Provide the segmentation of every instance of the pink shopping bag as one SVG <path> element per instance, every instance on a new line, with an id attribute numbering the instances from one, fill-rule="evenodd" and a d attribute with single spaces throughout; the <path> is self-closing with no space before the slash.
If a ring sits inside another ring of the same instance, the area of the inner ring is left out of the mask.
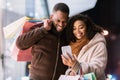
<path id="1" fill-rule="evenodd" d="M 18 61 L 23 61 L 30 62 L 32 58 L 31 52 L 31 48 L 24 50 L 22 50 L 18 49 L 16 45 L 15 45 L 14 49 L 13 47 L 12 56 L 13 58 Z M 26 21 L 20 34 L 20 35 L 24 33 L 29 31 L 32 26 L 36 24 L 37 23 L 33 23 Z"/>

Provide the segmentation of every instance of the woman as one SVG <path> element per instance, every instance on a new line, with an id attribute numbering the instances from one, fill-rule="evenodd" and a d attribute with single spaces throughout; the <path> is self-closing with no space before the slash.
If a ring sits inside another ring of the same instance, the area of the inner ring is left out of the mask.
<path id="1" fill-rule="evenodd" d="M 97 78 L 97 80 L 105 80 L 104 71 L 106 67 L 107 61 L 107 56 L 106 41 L 104 37 L 101 33 L 102 33 L 102 28 L 99 27 L 95 25 L 89 17 L 81 14 L 73 16 L 70 20 L 69 19 L 67 30 L 68 40 L 71 47 L 73 56 L 71 58 L 68 54 L 69 57 L 65 57 L 63 54 L 62 57 L 63 64 L 67 65 L 69 68 L 66 72 L 66 74 L 73 75 L 75 75 L 79 73 L 79 70 L 82 70 L 82 73 L 85 74 L 92 72 L 94 72 Z"/>

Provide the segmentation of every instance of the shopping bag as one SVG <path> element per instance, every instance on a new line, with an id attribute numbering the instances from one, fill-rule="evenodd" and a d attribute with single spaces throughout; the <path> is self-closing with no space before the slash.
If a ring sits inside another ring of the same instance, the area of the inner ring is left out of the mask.
<path id="1" fill-rule="evenodd" d="M 73 76 L 67 75 L 60 75 L 59 79 L 57 80 L 97 80 L 94 73 L 92 72 L 90 73 L 89 73 L 82 75 L 77 75 Z"/>
<path id="2" fill-rule="evenodd" d="M 79 75 L 72 76 L 68 75 L 61 75 L 58 80 L 84 80 L 84 78 Z"/>
<path id="3" fill-rule="evenodd" d="M 31 52 L 31 48 L 24 50 L 22 50 L 18 49 L 16 45 L 15 44 L 14 42 L 14 47 L 12 51 L 12 58 L 18 61 L 23 61 L 30 62 L 32 58 Z M 19 35 L 23 34 L 24 33 L 29 31 L 32 26 L 36 25 L 36 23 L 33 23 L 26 21 L 20 34 Z M 16 41 L 15 40 L 15 42 L 16 42 Z"/>
<path id="4" fill-rule="evenodd" d="M 3 28 L 4 35 L 5 39 L 12 39 L 18 32 L 20 28 L 21 30 L 21 27 L 25 24 L 26 20 L 26 17 L 25 16 L 15 21 L 8 25 L 4 27 Z"/>
<path id="5" fill-rule="evenodd" d="M 85 80 L 96 80 L 96 77 L 94 73 L 92 71 L 91 73 L 85 74 L 84 77 Z"/>
<path id="6" fill-rule="evenodd" d="M 59 79 L 57 80 L 96 80 L 96 76 L 95 76 L 94 72 L 89 73 L 85 74 L 84 75 L 81 67 L 79 70 L 80 73 L 74 76 L 68 75 L 60 75 Z M 81 65 L 80 64 L 80 66 L 81 66 Z"/>

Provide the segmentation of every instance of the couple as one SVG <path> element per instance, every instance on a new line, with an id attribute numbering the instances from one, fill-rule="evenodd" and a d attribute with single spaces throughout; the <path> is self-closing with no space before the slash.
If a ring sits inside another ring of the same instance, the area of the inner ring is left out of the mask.
<path id="1" fill-rule="evenodd" d="M 30 72 L 30 80 L 58 80 L 59 76 L 64 73 L 67 72 L 67 74 L 72 75 L 76 75 L 78 72 L 81 65 L 81 67 L 84 74 L 86 73 L 93 72 L 94 72 L 99 79 L 101 80 L 103 80 L 99 78 L 103 78 L 105 67 L 106 67 L 107 59 L 106 43 L 104 37 L 100 34 L 102 31 L 102 29 L 97 27 L 88 17 L 80 14 L 74 16 L 69 19 L 69 8 L 66 4 L 62 3 L 59 3 L 54 6 L 50 19 L 45 20 L 42 26 L 40 25 L 42 24 L 38 24 L 32 27 L 36 27 L 36 28 L 31 30 L 28 32 L 21 35 L 17 38 L 16 44 L 18 48 L 24 50 L 28 48 L 32 47 L 31 54 L 32 54 L 32 58 Z M 60 55 L 62 54 L 61 50 L 61 46 L 65 46 L 66 45 L 70 45 L 72 49 L 72 51 L 73 57 L 66 58 L 64 55 Z M 69 69 L 66 68 L 70 67 L 69 68 Z"/>

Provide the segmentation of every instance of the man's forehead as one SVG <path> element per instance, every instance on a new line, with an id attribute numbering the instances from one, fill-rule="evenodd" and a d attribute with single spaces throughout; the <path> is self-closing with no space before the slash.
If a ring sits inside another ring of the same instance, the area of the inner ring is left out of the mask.
<path id="1" fill-rule="evenodd" d="M 64 21 L 68 20 L 68 16 L 66 15 L 58 14 L 54 14 L 53 17 L 55 19 L 62 20 L 66 20 Z"/>

